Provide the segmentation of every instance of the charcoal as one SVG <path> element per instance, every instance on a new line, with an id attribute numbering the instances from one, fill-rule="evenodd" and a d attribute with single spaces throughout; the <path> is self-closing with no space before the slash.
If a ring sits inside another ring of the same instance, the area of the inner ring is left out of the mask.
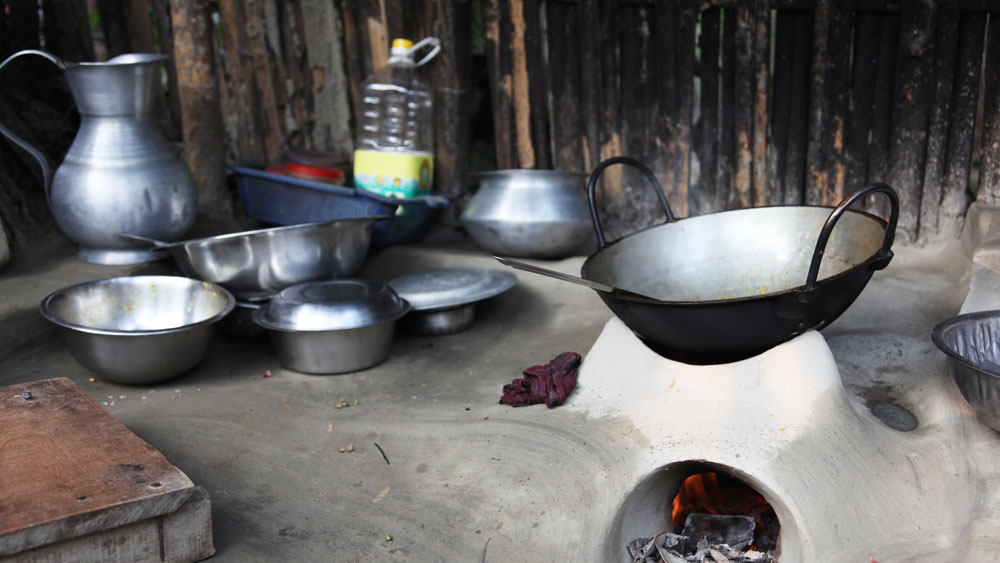
<path id="1" fill-rule="evenodd" d="M 710 544 L 721 545 L 726 545 L 738 550 L 744 549 L 752 543 L 754 538 L 755 522 L 751 517 L 739 515 L 716 515 L 700 513 L 690 513 L 687 518 L 681 535 L 688 537 L 686 545 L 696 544 L 698 552 Z M 682 550 L 682 552 L 690 550 L 690 546 Z"/>
<path id="2" fill-rule="evenodd" d="M 649 545 L 652 538 L 640 538 L 642 537 L 634 539 L 626 545 L 626 548 L 633 561 L 642 561 L 645 557 L 645 546 Z"/>
<path id="3" fill-rule="evenodd" d="M 683 547 L 689 538 L 685 536 L 663 532 L 651 538 L 637 538 L 628 543 L 626 547 L 633 563 L 776 563 L 773 551 L 764 552 L 753 549 L 735 549 L 725 544 L 711 544 L 702 537 L 690 550 L 684 551 L 674 548 Z"/>
<path id="4" fill-rule="evenodd" d="M 664 547 L 658 547 L 658 553 L 662 563 L 688 563 L 687 560 L 675 551 Z"/>

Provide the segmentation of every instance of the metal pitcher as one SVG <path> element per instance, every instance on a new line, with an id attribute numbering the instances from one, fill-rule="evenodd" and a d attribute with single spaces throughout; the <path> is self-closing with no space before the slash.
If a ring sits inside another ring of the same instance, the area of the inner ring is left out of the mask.
<path id="1" fill-rule="evenodd" d="M 158 54 L 123 54 L 102 63 L 73 63 L 64 61 L 45 51 L 23 50 L 0 62 L 0 70 L 16 57 L 32 54 L 46 58 L 61 69 L 68 82 L 81 117 L 79 130 L 61 165 L 52 174 L 52 167 L 43 153 L 0 124 L 0 133 L 33 156 L 41 166 L 48 204 L 56 222 L 64 233 L 79 245 L 78 257 L 84 261 L 102 264 L 129 264 L 166 257 L 166 250 L 141 247 L 119 235 L 129 233 L 167 241 L 177 241 L 194 223 L 197 212 L 197 192 L 193 175 L 180 156 L 178 149 L 168 141 L 152 120 L 153 89 L 159 76 L 159 67 L 167 56 Z"/>

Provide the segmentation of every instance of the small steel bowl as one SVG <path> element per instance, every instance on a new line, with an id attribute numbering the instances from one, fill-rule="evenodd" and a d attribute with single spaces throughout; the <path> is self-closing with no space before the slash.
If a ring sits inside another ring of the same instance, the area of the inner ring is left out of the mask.
<path id="1" fill-rule="evenodd" d="M 1000 433 L 1000 311 L 993 310 L 966 314 L 950 318 L 938 324 L 932 331 L 932 340 L 948 357 L 951 374 L 962 395 L 983 423 Z"/>
<path id="2" fill-rule="evenodd" d="M 211 340 L 214 324 L 233 311 L 235 299 L 227 290 L 215 284 L 176 276 L 136 276 L 112 278 L 82 283 L 61 289 L 47 296 L 41 303 L 40 310 L 45 318 L 57 325 L 73 357 L 83 366 L 109 380 L 127 384 L 146 384 L 164 380 L 189 371 L 204 358 Z"/>
<path id="3" fill-rule="evenodd" d="M 313 374 L 335 374 L 362 370 L 380 364 L 387 358 L 391 348 L 396 321 L 410 310 L 410 305 L 385 284 L 367 280 L 335 280 L 300 284 L 283 290 L 273 297 L 267 306 L 254 313 L 254 321 L 268 331 L 283 366 L 294 371 Z"/>

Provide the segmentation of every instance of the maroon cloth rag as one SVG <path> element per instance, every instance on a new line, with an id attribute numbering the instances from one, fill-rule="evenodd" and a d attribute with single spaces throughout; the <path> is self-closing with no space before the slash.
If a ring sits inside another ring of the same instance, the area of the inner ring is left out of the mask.
<path id="1" fill-rule="evenodd" d="M 522 373 L 525 377 L 516 379 L 503 387 L 502 394 L 499 404 L 505 404 L 516 407 L 545 403 L 550 409 L 563 403 L 575 387 L 577 379 L 577 369 L 583 359 L 579 354 L 572 352 L 564 352 L 548 363 L 529 367 Z"/>

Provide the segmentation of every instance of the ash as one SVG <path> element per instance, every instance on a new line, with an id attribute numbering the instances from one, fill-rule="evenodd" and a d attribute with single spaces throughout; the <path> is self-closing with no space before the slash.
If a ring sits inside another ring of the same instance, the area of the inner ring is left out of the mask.
<path id="1" fill-rule="evenodd" d="M 633 563 L 746 563 L 775 563 L 774 551 L 762 552 L 750 549 L 746 550 L 736 549 L 727 544 L 713 544 L 704 539 L 699 540 L 692 548 L 685 549 L 691 537 L 672 533 L 664 532 L 650 538 L 636 538 L 626 546 Z"/>

